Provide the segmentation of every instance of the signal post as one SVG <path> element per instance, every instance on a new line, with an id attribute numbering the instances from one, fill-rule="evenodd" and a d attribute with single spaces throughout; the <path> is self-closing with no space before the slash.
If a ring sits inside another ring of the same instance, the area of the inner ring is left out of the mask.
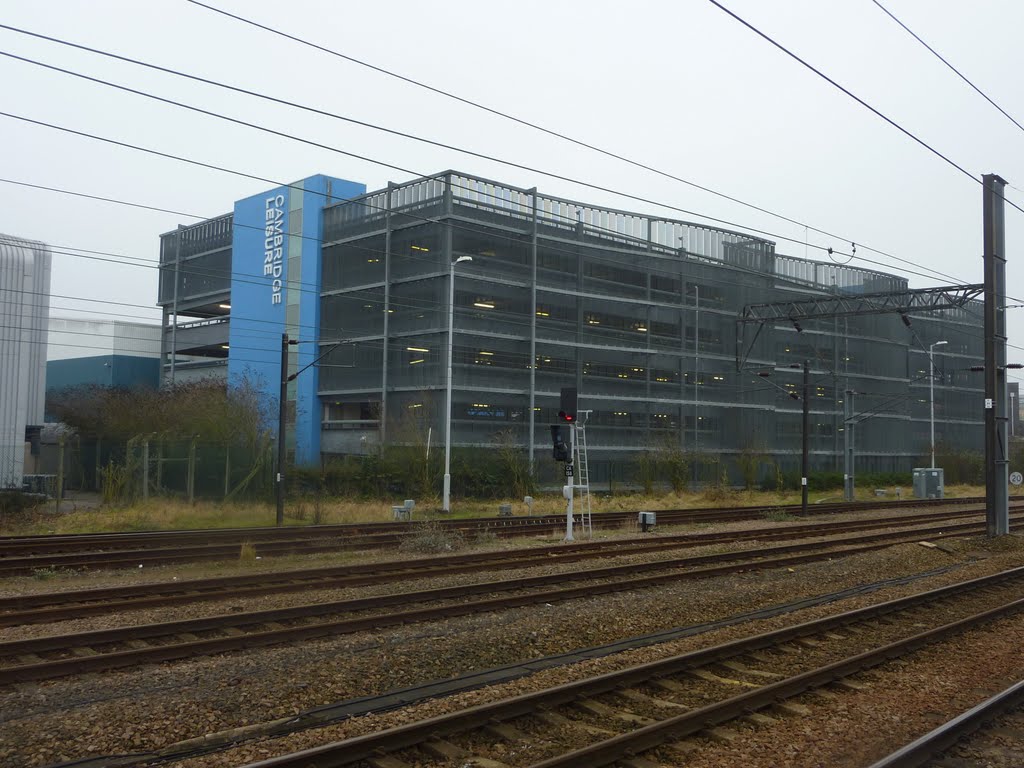
<path id="1" fill-rule="evenodd" d="M 573 387 L 561 388 L 560 397 L 559 423 L 550 426 L 553 450 L 552 455 L 555 460 L 564 462 L 565 481 L 562 491 L 567 502 L 566 515 L 566 541 L 574 541 L 573 530 L 574 467 L 574 451 L 575 425 L 577 413 L 577 389 Z M 563 425 L 569 425 L 567 442 Z"/>

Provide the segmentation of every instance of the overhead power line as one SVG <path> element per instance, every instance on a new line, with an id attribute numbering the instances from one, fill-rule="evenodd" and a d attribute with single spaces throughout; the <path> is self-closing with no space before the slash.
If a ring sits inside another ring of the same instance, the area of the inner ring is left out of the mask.
<path id="1" fill-rule="evenodd" d="M 562 140 L 721 198 L 843 242 L 854 242 L 855 239 L 825 230 L 756 204 L 752 203 L 634 159 L 566 134 L 443 89 L 387 69 L 306 39 L 260 23 L 254 20 L 196 0 L 186 0 L 194 5 L 291 41 L 418 87 L 433 93 Z M 859 242 L 861 248 L 898 261 L 904 260 L 891 253 Z M 944 278 L 963 282 L 960 278 L 937 272 Z"/>
<path id="2" fill-rule="evenodd" d="M 0 55 L 19 61 L 180 108 L 237 125 L 246 127 L 272 135 L 404 173 L 414 177 L 427 176 L 424 172 L 410 169 L 323 143 L 231 116 L 82 73 L 4 51 L 0 51 Z M 463 152 L 551 178 L 638 202 L 656 206 L 730 227 L 801 245 L 844 257 L 850 257 L 854 255 L 836 251 L 830 247 L 807 243 L 802 240 L 766 230 L 752 227 L 612 188 L 539 169 L 444 145 L 448 149 Z"/>
<path id="3" fill-rule="evenodd" d="M 0 111 L 1 116 L 123 148 L 208 169 L 291 189 L 302 189 L 295 185 L 262 176 L 177 155 L 35 119 L 7 112 Z M 857 260 L 887 269 L 898 271 L 933 280 L 935 275 L 946 275 L 908 260 L 899 260 L 927 270 L 929 274 L 891 265 L 856 255 Z M 121 205 L 124 201 L 19 181 L 0 179 L 1 182 L 33 187 L 76 196 L 87 197 Z M 141 204 L 136 207 L 160 210 L 194 218 L 205 218 L 194 214 L 183 213 Z M 437 223 L 436 219 L 402 211 L 401 216 L 423 220 L 424 222 Z M 354 200 L 353 203 L 383 212 L 387 209 L 361 200 Z M 593 225 L 587 225 L 597 230 L 618 234 L 614 229 Z M 576 221 L 570 217 L 546 213 L 545 215 L 568 221 Z M 320 241 L 309 236 L 287 234 L 287 236 Z M 477 190 L 473 190 L 476 195 L 484 194 Z M 774 275 L 779 280 L 782 276 Z"/>
<path id="4" fill-rule="evenodd" d="M 716 0 L 707 0 L 713 5 L 765 40 L 871 112 L 897 130 L 964 175 L 980 185 L 984 184 L 981 178 L 973 174 L 906 128 L 895 121 L 811 64 Z M 1024 209 L 1004 197 L 1003 201 L 1023 214 Z"/>
<path id="5" fill-rule="evenodd" d="M 958 76 L 962 80 L 1016 126 L 1019 130 L 1024 131 L 1024 126 L 1013 117 L 944 57 L 940 54 L 877 0 L 872 0 L 876 6 L 880 9 L 911 36 Z"/>
<path id="6" fill-rule="evenodd" d="M 737 227 L 780 239 L 814 248 L 826 253 L 835 261 L 833 248 L 816 245 L 763 230 L 747 227 L 737 223 L 620 191 L 485 154 L 377 125 L 307 105 L 278 98 L 232 85 L 72 42 L 6 25 L 0 24 L 0 28 L 140 66 L 246 95 L 417 141 L 460 153 L 634 200 L 663 207 L 691 216 L 695 216 L 732 227 Z M 853 244 L 854 240 L 812 226 L 760 207 L 723 195 L 727 198 L 827 236 Z M 901 263 L 927 270 L 946 279 L 963 282 L 961 278 L 947 274 L 861 243 L 861 248 Z M 168 100 L 118 85 L 27 59 L 22 60 L 133 93 L 164 101 Z M 688 184 L 688 181 L 640 164 L 644 168 Z M 852 254 L 837 254 L 849 259 L 857 258 L 868 263 L 879 263 L 857 256 L 854 248 Z M 361 159 L 395 169 L 397 167 L 370 158 L 355 156 Z M 189 109 L 194 108 L 173 101 L 169 103 Z M 413 175 L 425 175 L 417 172 L 398 168 Z M 614 157 L 632 162 L 615 154 L 609 153 Z M 589 148 L 604 152 L 584 143 Z M 571 141 L 576 140 L 556 134 Z M 261 130 L 261 126 L 251 126 Z"/>
<path id="7" fill-rule="evenodd" d="M 158 269 L 162 265 L 155 260 L 81 248 L 73 246 L 51 246 L 51 252 L 88 259 Z M 201 276 L 227 278 L 241 282 L 262 285 L 261 281 L 254 277 L 229 270 L 190 266 L 187 261 L 179 267 L 179 273 Z M 82 193 L 55 187 L 31 184 L 0 178 L 0 183 L 8 183 L 120 205 L 133 205 L 130 201 Z M 319 295 L 321 291 L 317 286 L 299 281 L 287 280 L 289 289 Z M 788 282 L 786 277 L 756 270 L 746 269 L 732 265 L 723 265 L 730 269 Z M 351 244 L 345 245 L 377 257 L 386 255 L 383 249 Z M 652 264 L 647 268 L 654 273 L 678 277 L 678 268 L 659 268 Z M 710 284 L 734 285 L 728 278 L 716 278 L 705 275 L 700 278 L 702 282 Z M 551 251 L 577 256 L 577 251 L 572 247 L 550 245 L 545 247 Z M 452 229 L 478 234 L 483 230 L 463 224 L 451 224 Z M 618 265 L 618 261 L 610 257 L 601 257 L 592 253 L 588 258 L 592 261 Z M 436 219 L 413 214 L 400 214 L 429 223 L 438 223 Z M 313 242 L 322 246 L 321 239 L 310 235 L 289 235 Z M 358 199 L 349 202 L 375 209 L 379 207 Z M 404 255 L 405 259 L 427 262 L 428 258 Z M 517 235 L 503 235 L 498 232 L 497 237 L 505 237 L 511 242 L 516 241 Z M 170 210 L 148 205 L 138 207 L 154 210 Z M 58 249 L 63 247 L 81 253 L 67 253 Z M 198 219 L 204 218 L 198 214 L 181 214 Z M 236 223 L 239 228 L 262 228 Z M 563 217 L 568 221 L 571 217 Z"/>
<path id="8" fill-rule="evenodd" d="M 716 0 L 707 0 L 713 5 L 790 57 L 899 131 L 969 178 L 980 183 L 980 179 L 917 136 L 856 95 L 820 70 L 756 27 L 732 11 Z"/>

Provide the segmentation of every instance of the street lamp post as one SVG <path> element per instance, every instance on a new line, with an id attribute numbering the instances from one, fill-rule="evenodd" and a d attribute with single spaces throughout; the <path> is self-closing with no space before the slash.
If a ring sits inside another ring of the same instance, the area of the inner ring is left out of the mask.
<path id="1" fill-rule="evenodd" d="M 934 420 L 934 359 L 933 355 L 934 347 L 948 344 L 947 340 L 942 340 L 929 345 L 929 364 L 930 368 L 929 372 L 930 392 L 930 422 L 931 468 L 935 469 L 935 443 Z"/>
<path id="2" fill-rule="evenodd" d="M 452 399 L 452 365 L 453 343 L 454 307 L 454 294 L 455 266 L 460 263 L 473 261 L 472 257 L 464 255 L 457 258 L 450 263 L 449 298 L 449 311 L 447 357 L 445 428 L 445 464 L 443 480 L 443 489 L 442 510 L 446 513 L 450 511 L 450 489 L 451 479 L 450 470 Z"/>

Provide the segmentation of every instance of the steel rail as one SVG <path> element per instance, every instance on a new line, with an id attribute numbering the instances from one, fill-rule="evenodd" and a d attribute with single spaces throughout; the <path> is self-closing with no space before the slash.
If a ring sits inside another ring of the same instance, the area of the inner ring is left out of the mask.
<path id="1" fill-rule="evenodd" d="M 690 712 L 584 748 L 562 756 L 534 764 L 531 768 L 595 768 L 611 764 L 625 757 L 659 746 L 672 739 L 682 738 L 771 705 L 782 699 L 790 698 L 909 654 L 928 645 L 1018 612 L 1024 609 L 1024 598 L 1005 605 L 979 613 L 851 657 Z"/>
<path id="2" fill-rule="evenodd" d="M 37 534 L 27 535 L 0 535 L 0 548 L 12 543 L 29 542 L 85 541 L 91 539 L 119 538 L 139 540 L 154 537 L 206 538 L 212 535 L 238 536 L 243 535 L 266 535 L 274 537 L 284 534 L 316 532 L 320 535 L 359 533 L 373 533 L 408 528 L 408 522 L 363 522 L 353 523 L 281 527 L 267 526 L 206 529 L 202 528 L 160 531 L 127 531 L 100 533 Z M 984 496 L 940 499 L 904 499 L 888 501 L 830 502 L 812 505 L 814 509 L 827 512 L 838 510 L 854 511 L 913 506 L 943 506 L 953 504 L 973 504 L 984 503 Z M 764 504 L 733 507 L 711 506 L 650 510 L 638 510 L 595 513 L 595 517 L 628 515 L 633 517 L 640 511 L 654 511 L 658 513 L 713 514 L 736 512 L 759 513 L 770 510 L 781 510 L 792 513 L 801 511 L 801 504 Z M 558 513 L 549 515 L 519 516 L 508 518 L 484 517 L 448 519 L 439 519 L 434 521 L 443 526 L 499 526 L 531 521 L 540 522 L 563 520 L 564 514 Z M 1019 500 L 1024 500 L 1024 496 L 1014 496 Z"/>
<path id="3" fill-rule="evenodd" d="M 426 741 L 525 716 L 581 699 L 671 676 L 806 637 L 905 610 L 1024 577 L 1024 567 L 952 585 L 694 651 L 685 654 L 498 701 L 250 764 L 245 768 L 337 768 L 418 745 Z M 625 734 L 532 767 L 574 766 L 596 768 L 662 744 L 670 738 L 679 738 L 779 701 L 904 654 L 942 638 L 1024 608 L 1024 600 L 1016 600 L 1011 603 L 826 666 Z"/>
<path id="4" fill-rule="evenodd" d="M 882 759 L 872 764 L 869 768 L 918 768 L 984 726 L 988 722 L 1024 704 L 1024 681 L 1020 681 Z"/>
<path id="5" fill-rule="evenodd" d="M 840 549 L 833 543 L 796 544 L 752 552 L 724 553 L 674 560 L 610 567 L 543 576 L 466 585 L 238 614 L 227 614 L 187 620 L 31 638 L 0 643 L 0 657 L 9 658 L 48 652 L 63 652 L 106 645 L 166 638 L 180 638 L 172 644 L 113 651 L 53 660 L 39 660 L 0 668 L 0 684 L 37 680 L 270 645 L 492 611 L 581 598 L 649 587 L 680 580 L 699 579 L 843 557 L 890 546 L 893 542 L 920 540 L 919 531 L 900 534 L 875 534 L 844 540 Z M 282 621 L 294 621 L 386 607 L 405 606 L 477 595 L 538 588 L 542 591 L 396 612 L 289 627 L 277 625 Z M 200 640 L 194 633 L 271 625 L 271 629 Z M 578 587 L 542 588 L 568 581 L 591 581 Z M 976 532 L 984 529 L 983 522 L 959 526 Z M 669 571 L 639 578 L 631 574 L 660 571 Z M 687 571 L 680 568 L 727 562 Z M 617 580 L 593 583 L 598 579 L 613 579 L 617 576 L 626 576 Z M 741 560 L 752 555 L 757 559 Z"/>
<path id="6" fill-rule="evenodd" d="M 88 569 L 128 567 L 223 560 L 237 556 L 239 542 L 221 545 L 198 545 L 187 549 L 179 545 L 169 549 L 148 549 L 113 552 L 109 551 L 30 555 L 22 557 L 0 557 L 0 576 L 25 575 L 44 568 Z M 377 534 L 354 539 L 329 538 L 309 539 L 263 542 L 257 548 L 260 555 L 306 554 L 387 547 L 398 543 L 412 531 L 406 526 L 403 535 Z M 743 513 L 726 509 L 725 514 L 693 513 L 689 511 L 660 512 L 663 525 L 686 524 L 748 520 L 769 511 L 778 511 L 771 508 L 747 508 Z M 505 537 L 559 533 L 564 526 L 564 518 L 558 517 L 556 522 L 531 523 L 526 521 L 520 526 L 500 525 L 487 531 Z M 624 515 L 621 519 L 606 518 L 597 527 L 610 528 L 632 519 L 632 513 L 610 513 Z M 823 510 L 828 514 L 841 513 L 847 509 Z M 914 506 L 919 505 L 890 502 L 891 505 Z M 455 528 L 472 533 L 474 529 Z"/>
<path id="7" fill-rule="evenodd" d="M 146 532 L 125 532 L 102 534 L 73 534 L 0 537 L 0 565 L 20 554 L 52 555 L 87 552 L 91 554 L 126 545 L 136 548 L 122 552 L 127 559 L 141 558 L 146 549 L 184 545 L 199 541 L 197 556 L 217 545 L 228 547 L 243 542 L 292 544 L 302 540 L 332 539 L 339 543 L 348 538 L 359 542 L 361 546 L 387 545 L 398 541 L 410 531 L 410 523 L 404 522 L 333 525 L 277 528 L 205 529 L 182 531 Z M 543 529 L 557 530 L 564 522 L 564 515 L 547 515 L 538 517 L 482 518 L 432 521 L 444 527 L 471 533 L 485 531 L 499 536 L 523 534 L 532 535 Z M 656 511 L 669 524 L 752 519 L 775 510 L 799 516 L 799 505 L 763 505 L 754 507 L 673 509 Z M 901 508 L 976 504 L 984 501 L 973 497 L 968 499 L 916 500 L 889 501 L 880 503 L 840 503 L 815 505 L 813 515 Z M 593 517 L 597 527 L 617 526 L 634 519 L 637 512 L 602 512 Z"/>
<path id="8" fill-rule="evenodd" d="M 484 552 L 438 558 L 420 558 L 379 563 L 160 583 L 29 595 L 0 598 L 0 627 L 60 620 L 125 610 L 218 600 L 249 595 L 277 594 L 321 588 L 340 588 L 393 582 L 413 578 L 472 572 L 525 568 L 542 564 L 579 562 L 588 559 L 617 557 L 689 547 L 754 540 L 796 539 L 869 529 L 902 528 L 973 516 L 978 512 L 933 512 L 905 517 L 808 524 L 717 533 L 694 533 L 640 540 L 631 539 L 559 545 L 507 552 Z"/>

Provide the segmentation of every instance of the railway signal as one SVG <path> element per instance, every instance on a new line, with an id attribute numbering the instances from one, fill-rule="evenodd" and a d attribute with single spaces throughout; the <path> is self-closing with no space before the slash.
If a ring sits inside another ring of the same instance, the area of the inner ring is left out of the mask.
<path id="1" fill-rule="evenodd" d="M 575 423 L 577 416 L 577 389 L 574 387 L 562 387 L 560 394 L 560 409 L 558 414 L 559 420 L 568 423 Z"/>
<path id="2" fill-rule="evenodd" d="M 562 425 L 550 425 L 553 448 L 552 456 L 555 460 L 566 462 L 570 460 L 569 449 L 566 443 Z"/>

